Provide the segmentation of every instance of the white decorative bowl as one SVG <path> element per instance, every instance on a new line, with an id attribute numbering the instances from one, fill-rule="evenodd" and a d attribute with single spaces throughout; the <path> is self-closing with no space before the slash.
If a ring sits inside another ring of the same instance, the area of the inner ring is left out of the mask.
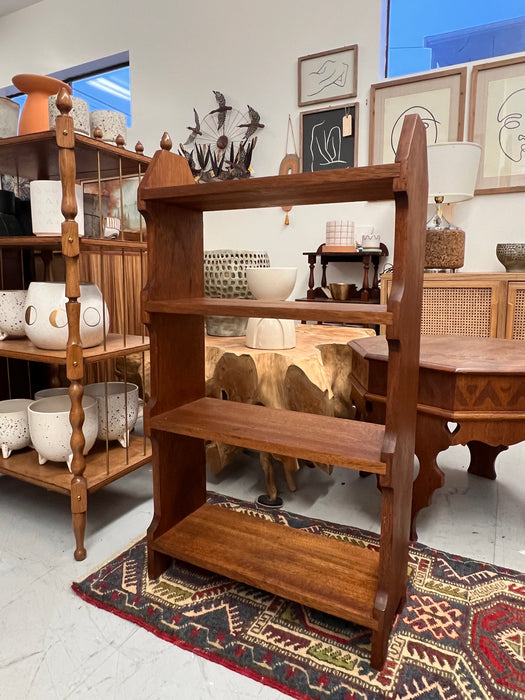
<path id="1" fill-rule="evenodd" d="M 66 309 L 65 283 L 59 282 L 31 282 L 27 293 L 24 323 L 24 328 L 27 336 L 36 347 L 44 349 L 57 350 L 66 349 L 68 337 L 68 327 Z M 79 300 L 81 304 L 80 323 L 80 338 L 84 348 L 94 347 L 102 342 L 109 329 L 109 313 L 99 288 L 94 283 L 80 283 L 81 294 Z"/>
<path id="2" fill-rule="evenodd" d="M 31 217 L 33 234 L 37 236 L 61 236 L 61 225 L 64 220 L 61 210 L 62 196 L 62 186 L 60 180 L 32 180 L 30 184 Z M 84 216 L 83 189 L 81 185 L 75 185 L 75 194 L 77 206 L 77 215 L 75 219 L 78 225 L 79 236 L 84 236 Z"/>
<path id="3" fill-rule="evenodd" d="M 126 115 L 117 111 L 105 110 L 95 110 L 90 113 L 90 130 L 91 136 L 94 136 L 94 132 L 96 128 L 100 128 L 102 132 L 102 140 L 114 144 L 118 135 L 123 136 L 125 143 L 127 139 Z"/>
<path id="4" fill-rule="evenodd" d="M 28 421 L 28 406 L 33 402 L 29 399 L 10 399 L 8 400 L 0 401 L 0 443 L 2 455 L 4 459 L 8 458 L 13 450 L 19 450 L 30 445 L 31 442 Z"/>
<path id="5" fill-rule="evenodd" d="M 297 267 L 269 267 L 253 268 L 251 267 L 246 269 L 246 276 L 249 289 L 255 298 L 267 300 L 282 301 L 287 299 L 293 291 L 297 276 Z"/>
<path id="6" fill-rule="evenodd" d="M 8 337 L 21 337 L 25 336 L 24 321 L 24 314 L 26 303 L 27 290 L 2 290 L 0 293 L 0 341 L 4 340 Z"/>
<path id="7" fill-rule="evenodd" d="M 44 398 L 61 395 L 68 395 L 68 387 L 52 387 L 50 388 L 43 389 L 34 393 L 34 400 L 38 400 Z"/>
<path id="8" fill-rule="evenodd" d="M 73 120 L 75 131 L 89 136 L 90 132 L 89 104 L 84 100 L 74 96 L 70 96 L 72 103 L 72 108 L 69 113 Z M 56 95 L 48 97 L 49 125 L 49 129 L 55 129 L 56 118 L 60 113 L 56 104 Z"/>
<path id="9" fill-rule="evenodd" d="M 6 97 L 0 97 L 0 138 L 6 138 L 16 136 L 18 133 L 18 126 L 20 106 L 17 102 Z"/>
<path id="10" fill-rule="evenodd" d="M 85 385 L 83 395 L 95 398 L 98 405 L 98 438 L 104 440 L 118 440 L 123 447 L 129 446 L 129 433 L 135 426 L 138 415 L 138 406 L 139 390 L 137 385 L 129 382 L 102 382 Z"/>
<path id="11" fill-rule="evenodd" d="M 247 347 L 268 350 L 281 350 L 295 348 L 296 340 L 295 324 L 294 319 L 250 318 L 247 323 L 245 343 Z M 249 289 L 257 299 L 273 301 L 284 301 L 289 297 L 295 286 L 297 271 L 297 267 L 268 267 L 266 268 L 246 268 L 246 274 Z"/>
<path id="12" fill-rule="evenodd" d="M 71 407 L 71 402 L 68 395 L 58 395 L 31 402 L 27 409 L 31 442 L 38 454 L 39 464 L 43 464 L 48 460 L 56 462 L 66 462 L 71 471 L 72 452 L 70 444 L 72 429 L 69 419 Z M 98 413 L 97 402 L 93 397 L 84 396 L 82 400 L 82 406 L 85 416 L 82 428 L 85 440 L 84 455 L 88 453 L 96 440 L 98 427 Z"/>

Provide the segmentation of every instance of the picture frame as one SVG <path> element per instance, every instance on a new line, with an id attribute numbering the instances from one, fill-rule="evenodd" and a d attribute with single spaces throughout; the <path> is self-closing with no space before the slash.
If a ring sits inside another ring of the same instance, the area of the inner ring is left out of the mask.
<path id="1" fill-rule="evenodd" d="M 85 238 L 101 238 L 101 229 L 100 214 L 104 221 L 107 217 L 120 219 L 120 228 L 119 238 L 125 240 L 139 240 L 146 235 L 145 221 L 137 208 L 137 192 L 140 181 L 138 175 L 132 175 L 119 178 L 106 178 L 83 181 L 84 215 Z"/>
<path id="2" fill-rule="evenodd" d="M 300 113 L 301 172 L 306 172 L 351 167 L 357 166 L 357 143 L 359 107 L 358 103 L 350 103 L 345 105 L 324 108 Z M 343 119 L 349 116 L 351 125 L 351 134 L 343 135 L 345 131 Z"/>
<path id="3" fill-rule="evenodd" d="M 357 93 L 357 60 L 358 48 L 356 44 L 301 57 L 298 60 L 298 103 L 299 107 L 326 102 L 331 102 L 356 97 Z"/>
<path id="4" fill-rule="evenodd" d="M 394 162 L 397 145 L 404 115 L 411 113 L 418 113 L 427 127 L 427 140 L 429 144 L 447 141 L 462 141 L 464 130 L 467 68 L 463 67 L 386 81 L 371 85 L 370 96 L 369 165 Z"/>
<path id="5" fill-rule="evenodd" d="M 488 194 L 521 191 L 525 191 L 525 142 L 520 140 L 525 128 L 525 56 L 476 65 L 472 67 L 471 82 L 468 139 L 481 145 L 482 150 L 475 194 Z"/>

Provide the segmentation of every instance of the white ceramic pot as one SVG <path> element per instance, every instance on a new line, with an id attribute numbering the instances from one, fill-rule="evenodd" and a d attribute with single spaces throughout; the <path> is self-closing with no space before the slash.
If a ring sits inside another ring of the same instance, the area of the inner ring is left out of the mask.
<path id="1" fill-rule="evenodd" d="M 60 180 L 32 180 L 30 184 L 31 217 L 33 234 L 37 236 L 61 236 L 61 225 L 64 220 L 61 210 L 62 196 L 62 186 Z M 77 212 L 76 221 L 78 225 L 79 236 L 84 236 L 84 218 L 83 189 L 81 185 L 75 185 L 75 194 L 77 206 Z"/>
<path id="2" fill-rule="evenodd" d="M 296 343 L 295 323 L 293 319 L 250 318 L 247 323 L 245 343 L 247 347 L 268 350 L 282 350 L 294 348 Z M 261 300 L 278 301 L 284 301 L 289 297 L 295 286 L 297 271 L 297 267 L 269 267 L 265 268 L 246 268 L 246 274 L 248 286 L 254 297 Z"/>
<path id="3" fill-rule="evenodd" d="M 8 400 L 0 401 L 0 443 L 2 455 L 4 459 L 8 458 L 13 450 L 17 450 L 22 449 L 30 445 L 30 436 L 28 420 L 28 406 L 33 402 L 29 399 L 10 399 Z"/>
<path id="4" fill-rule="evenodd" d="M 89 104 L 84 100 L 74 96 L 70 96 L 72 103 L 72 108 L 69 114 L 73 119 L 74 131 L 90 136 Z M 60 113 L 56 104 L 56 95 L 48 97 L 49 125 L 49 129 L 55 129 L 56 118 Z"/>
<path id="5" fill-rule="evenodd" d="M 43 389 L 34 393 L 34 400 L 38 400 L 44 398 L 60 395 L 68 395 L 68 387 L 52 387 L 50 388 Z"/>
<path id="6" fill-rule="evenodd" d="M 60 282 L 32 282 L 29 286 L 27 294 L 24 321 L 24 328 L 27 336 L 36 347 L 51 350 L 61 350 L 66 348 L 68 337 L 68 328 L 66 310 L 65 284 Z M 80 335 L 82 344 L 84 348 L 94 347 L 102 342 L 109 329 L 109 314 L 101 293 L 98 287 L 91 283 L 80 283 L 81 294 L 79 300 L 81 304 L 80 323 Z"/>
<path id="7" fill-rule="evenodd" d="M 118 440 L 123 447 L 129 446 L 129 433 L 135 426 L 138 415 L 138 406 L 139 390 L 137 385 L 129 382 L 101 382 L 84 386 L 84 395 L 93 397 L 97 400 L 98 408 L 98 438 L 104 440 Z"/>
<path id="8" fill-rule="evenodd" d="M 6 138 L 16 136 L 18 133 L 18 125 L 20 106 L 18 103 L 6 97 L 0 97 L 0 138 Z"/>
<path id="9" fill-rule="evenodd" d="M 114 143 L 118 135 L 123 136 L 125 143 L 127 139 L 126 115 L 117 111 L 105 110 L 95 110 L 90 113 L 90 130 L 91 136 L 94 136 L 94 132 L 96 128 L 100 128 L 102 132 L 102 140 L 106 142 Z"/>
<path id="10" fill-rule="evenodd" d="M 24 315 L 26 303 L 27 290 L 2 290 L 0 293 L 0 341 L 4 340 L 8 337 L 21 337 L 25 336 L 24 321 Z"/>
<path id="11" fill-rule="evenodd" d="M 71 402 L 68 395 L 59 395 L 41 399 L 31 402 L 27 409 L 31 442 L 38 454 L 39 464 L 43 464 L 48 460 L 56 462 L 67 462 L 68 468 L 71 469 L 72 453 L 70 444 L 72 429 L 69 419 L 71 407 Z M 82 428 L 85 440 L 84 455 L 88 453 L 96 440 L 98 427 L 98 411 L 96 399 L 85 395 L 81 401 L 85 416 Z"/>

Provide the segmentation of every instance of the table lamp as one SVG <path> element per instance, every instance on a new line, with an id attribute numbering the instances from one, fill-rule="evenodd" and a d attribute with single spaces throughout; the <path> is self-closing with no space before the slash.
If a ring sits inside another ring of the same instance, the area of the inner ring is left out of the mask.
<path id="1" fill-rule="evenodd" d="M 436 208 L 434 215 L 427 221 L 424 269 L 440 271 L 454 271 L 464 265 L 465 232 L 445 218 L 442 211 L 443 204 L 450 204 L 470 199 L 474 196 L 474 192 L 480 160 L 481 148 L 478 144 L 469 142 L 443 142 L 427 146 L 429 190 L 428 201 L 435 204 Z"/>

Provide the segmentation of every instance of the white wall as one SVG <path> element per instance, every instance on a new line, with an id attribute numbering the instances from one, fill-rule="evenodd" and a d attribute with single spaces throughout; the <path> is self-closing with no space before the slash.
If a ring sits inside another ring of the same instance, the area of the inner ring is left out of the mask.
<path id="1" fill-rule="evenodd" d="M 223 91 L 229 103 L 242 110 L 248 103 L 258 110 L 265 127 L 260 133 L 253 160 L 254 176 L 277 174 L 285 151 L 288 115 L 292 116 L 296 140 L 299 140 L 299 110 L 297 106 L 297 57 L 350 44 L 358 44 L 358 96 L 359 108 L 358 165 L 367 165 L 369 85 L 381 79 L 382 0 L 271 0 L 247 4 L 232 0 L 106 0 L 45 0 L 35 5 L 0 19 L 0 44 L 2 48 L 0 86 L 8 85 L 14 73 L 52 73 L 129 49 L 130 54 L 133 126 L 128 131 L 128 145 L 142 140 L 147 155 L 154 154 L 163 131 L 169 131 L 175 145 L 186 138 L 194 107 L 202 115 L 215 106 L 212 89 Z M 290 214 L 290 226 L 284 226 L 285 213 L 278 209 L 207 215 L 206 248 L 230 247 L 268 250 L 273 265 L 298 265 L 299 273 L 296 294 L 302 294 L 306 288 L 307 266 L 302 251 L 314 250 L 324 239 L 326 220 L 336 218 L 354 219 L 358 223 L 373 223 L 391 249 L 393 220 L 392 204 L 360 204 L 294 208 Z M 456 206 L 455 221 L 467 231 L 465 271 L 504 271 L 495 256 L 495 243 L 525 240 L 522 218 L 525 194 L 485 195 Z M 361 281 L 357 266 L 340 265 L 338 270 L 329 268 L 332 281 L 342 280 L 350 273 L 353 281 Z"/>

